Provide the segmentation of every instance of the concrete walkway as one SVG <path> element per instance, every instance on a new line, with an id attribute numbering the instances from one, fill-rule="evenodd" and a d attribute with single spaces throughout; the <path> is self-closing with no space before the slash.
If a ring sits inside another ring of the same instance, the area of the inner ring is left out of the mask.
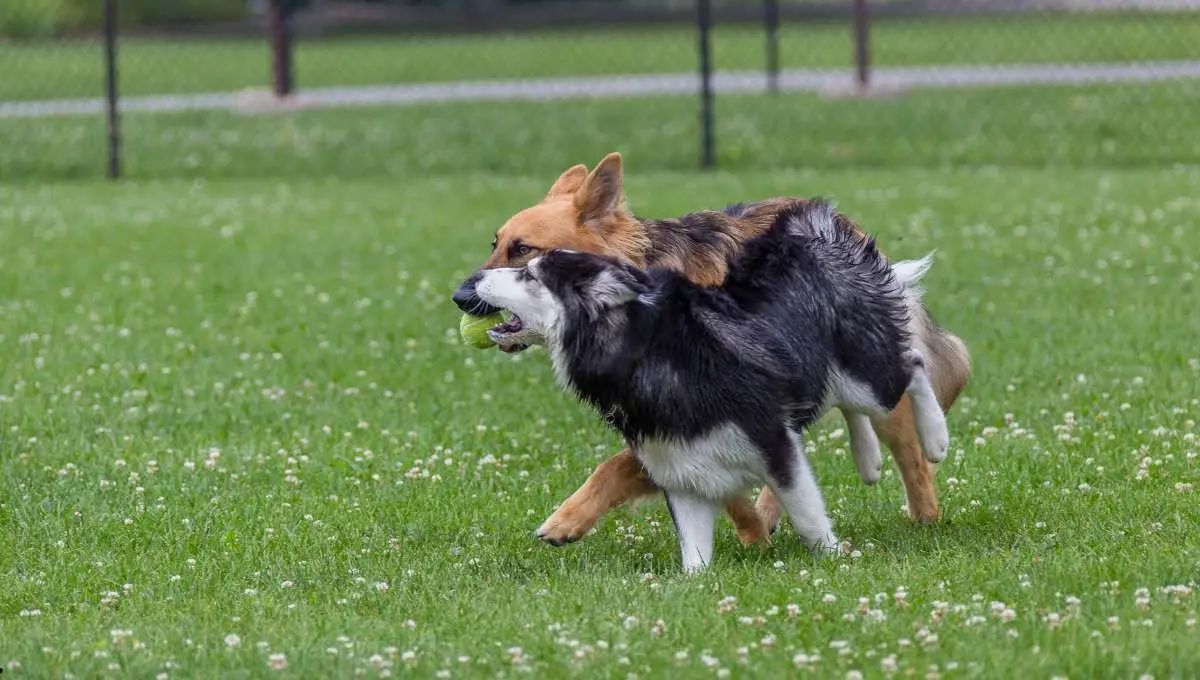
<path id="1" fill-rule="evenodd" d="M 512 100 L 541 101 L 580 98 L 612 98 L 661 95 L 689 95 L 697 93 L 700 78 L 695 74 L 657 74 L 645 75 L 449 82 L 345 88 L 341 87 L 304 89 L 281 108 L 268 93 L 257 91 L 151 96 L 126 96 L 119 101 L 122 112 L 171 112 L 205 110 L 228 110 L 248 113 L 283 108 L 309 108 L 382 105 L 399 106 L 425 103 Z M 1114 83 L 1141 83 L 1166 80 L 1200 78 L 1200 61 L 1160 61 L 1137 64 L 1058 64 L 999 66 L 937 66 L 910 68 L 882 68 L 873 70 L 872 83 L 883 91 L 916 88 L 951 88 L 1026 85 Z M 0 102 L 0 118 L 101 115 L 105 109 L 103 98 L 10 102 Z M 780 73 L 779 87 L 787 91 L 845 92 L 853 83 L 850 70 L 787 70 Z M 767 81 L 762 71 L 717 72 L 713 84 L 718 93 L 749 93 L 766 91 Z"/>

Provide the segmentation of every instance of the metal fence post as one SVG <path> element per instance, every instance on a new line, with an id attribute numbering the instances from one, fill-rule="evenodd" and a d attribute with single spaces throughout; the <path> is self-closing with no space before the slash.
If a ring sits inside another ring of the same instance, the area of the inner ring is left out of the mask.
<path id="1" fill-rule="evenodd" d="M 853 8 L 854 12 L 854 25 L 855 55 L 857 70 L 857 83 L 860 90 L 865 90 L 869 87 L 870 71 L 869 34 L 869 21 L 868 0 L 854 0 Z"/>
<path id="2" fill-rule="evenodd" d="M 701 93 L 700 110 L 702 134 L 701 145 L 701 167 L 706 169 L 714 166 L 715 162 L 713 119 L 713 102 L 712 81 L 711 45 L 712 6 L 711 0 L 697 0 L 697 14 L 699 67 L 701 83 Z"/>
<path id="3" fill-rule="evenodd" d="M 118 0 L 103 0 L 104 42 L 106 81 L 106 106 L 108 151 L 107 178 L 116 180 L 121 174 L 121 146 L 120 123 L 118 106 L 117 67 L 117 22 Z"/>
<path id="4" fill-rule="evenodd" d="M 772 92 L 778 92 L 779 86 L 779 0 L 764 0 L 764 14 L 766 46 L 766 59 L 767 81 L 768 90 Z"/>
<path id="5" fill-rule="evenodd" d="M 274 93 L 277 98 L 288 97 L 293 91 L 292 56 L 290 28 L 288 18 L 288 0 L 269 0 L 268 23 L 273 60 L 272 76 Z"/>

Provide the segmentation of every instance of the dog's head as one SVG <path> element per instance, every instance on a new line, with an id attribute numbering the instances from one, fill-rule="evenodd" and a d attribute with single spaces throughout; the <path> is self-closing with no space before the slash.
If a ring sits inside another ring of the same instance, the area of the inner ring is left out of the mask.
<path id="1" fill-rule="evenodd" d="M 642 263 L 650 245 L 641 225 L 625 208 L 622 190 L 622 159 L 618 153 L 610 153 L 590 172 L 581 164 L 568 169 L 555 182 L 541 202 L 514 215 L 496 233 L 491 245 L 491 254 L 480 270 L 466 279 L 452 296 L 454 303 L 466 314 L 484 315 L 496 312 L 496 307 L 477 294 L 477 287 L 486 272 L 497 269 L 521 269 L 533 260 L 554 250 L 565 249 L 601 255 L 636 263 Z M 524 348 L 517 345 L 506 347 L 510 351 Z"/>
<path id="2" fill-rule="evenodd" d="M 525 267 L 483 269 L 475 286 L 477 294 L 485 303 L 511 312 L 514 316 L 509 322 L 491 329 L 488 334 L 501 348 L 521 345 L 559 343 L 569 321 L 585 323 L 594 322 L 611 310 L 624 305 L 650 292 L 651 282 L 646 274 L 632 265 L 613 258 L 566 250 L 553 250 L 531 260 Z"/>

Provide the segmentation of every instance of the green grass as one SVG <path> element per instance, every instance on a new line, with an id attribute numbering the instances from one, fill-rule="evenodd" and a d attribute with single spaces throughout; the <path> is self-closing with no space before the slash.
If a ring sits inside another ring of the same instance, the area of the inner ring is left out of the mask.
<path id="1" fill-rule="evenodd" d="M 1193 677 L 1200 673 L 1196 596 L 1199 379 L 1200 146 L 1196 84 L 921 92 L 893 101 L 825 101 L 807 95 L 723 97 L 717 102 L 722 173 L 693 174 L 697 133 L 692 97 L 359 109 L 249 118 L 219 113 L 125 117 L 127 183 L 102 185 L 103 121 L 86 119 L 0 120 L 0 564 L 0 662 L 6 677 L 339 677 L 516 676 L 511 648 L 521 648 L 530 677 L 637 677 L 790 676 L 798 654 L 821 656 L 805 673 L 820 677 L 879 676 L 894 662 L 903 677 Z M 946 520 L 921 528 L 903 518 L 901 483 L 890 470 L 876 489 L 860 485 L 835 417 L 813 431 L 814 463 L 839 533 L 860 555 L 815 563 L 787 528 L 769 553 L 741 549 L 723 519 L 712 572 L 691 580 L 680 576 L 675 536 L 662 503 L 616 511 L 585 541 L 559 550 L 538 544 L 530 533 L 619 444 L 594 415 L 555 388 L 544 353 L 508 357 L 462 347 L 448 294 L 483 258 L 492 232 L 506 217 L 540 197 L 559 170 L 617 148 L 626 154 L 631 205 L 642 215 L 660 215 L 779 194 L 831 195 L 897 258 L 940 252 L 926 294 L 933 313 L 971 346 L 977 372 L 951 417 L 953 452 L 938 474 Z M 218 90 L 247 83 L 246 55 L 190 56 L 203 66 L 171 87 Z M 420 73 L 473 77 L 525 49 L 519 42 L 478 42 L 498 50 L 479 62 L 431 57 Z M 35 78 L 0 82 L 0 93 L 90 76 L 65 62 Z M 377 57 L 359 75 L 368 83 L 392 57 Z M 1043 55 L 1084 43 L 1040 39 Z M 270 671 L 270 654 L 285 654 L 287 670 Z M 716 611 L 725 596 L 738 598 L 733 613 Z"/>
<path id="2" fill-rule="evenodd" d="M 557 172 L 582 158 L 599 158 L 614 147 L 628 154 L 633 166 L 645 170 L 682 170 L 696 167 L 699 135 L 695 100 L 691 96 L 614 100 L 585 100 L 549 103 L 505 102 L 332 110 L 249 118 L 221 112 L 124 116 L 124 151 L 128 175 L 135 178 L 393 177 L 402 182 L 413 176 L 489 172 L 524 175 Z M 1200 118 L 1186 113 L 1200 109 L 1200 84 L 1187 81 L 1149 85 L 1078 88 L 1008 88 L 914 92 L 899 100 L 824 100 L 812 95 L 720 97 L 716 105 L 720 166 L 730 170 L 797 167 L 834 168 L 983 165 L 1076 167 L 1200 163 Z M 0 181 L 97 176 L 104 172 L 104 120 L 82 118 L 0 120 Z"/>
<path id="3" fill-rule="evenodd" d="M 1200 552 L 1197 460 L 1200 170 L 1178 169 L 870 169 L 693 174 L 645 171 L 634 162 L 626 185 L 640 213 L 659 215 L 784 193 L 832 195 L 898 258 L 940 249 L 926 298 L 940 322 L 966 339 L 976 363 L 974 382 L 951 415 L 953 451 L 938 475 L 947 520 L 934 527 L 915 526 L 902 517 L 900 481 L 891 473 L 875 489 L 861 486 L 833 419 L 812 434 L 814 465 L 839 531 L 862 555 L 814 563 L 787 528 L 768 553 L 740 549 L 723 520 L 712 570 L 692 580 L 680 576 L 674 534 L 662 503 L 615 512 L 585 541 L 559 550 L 536 543 L 531 530 L 619 444 L 595 416 L 555 388 L 544 353 L 513 358 L 460 346 L 448 294 L 484 257 L 493 228 L 544 192 L 553 173 L 296 181 L 230 180 L 0 185 L 0 415 L 0 661 L 7 677 L 311 677 L 394 676 L 512 677 L 515 646 L 534 677 L 713 677 L 708 661 L 736 676 L 788 677 L 796 654 L 820 656 L 809 675 L 878 677 L 893 662 L 902 676 L 981 677 L 1194 677 L 1200 670 L 1196 597 L 1194 589 Z M 286 655 L 287 670 L 269 671 L 271 654 Z M 725 596 L 738 599 L 731 614 L 716 611 Z"/>
<path id="4" fill-rule="evenodd" d="M 344 86 L 455 80 L 694 71 L 696 63 L 694 30 L 682 27 L 616 31 L 556 32 L 530 35 L 438 38 L 403 36 L 381 39 L 328 40 L 297 43 L 296 76 L 299 87 Z M 1000 64 L 1054 62 L 1107 62 L 1197 58 L 1200 41 L 1200 13 L 1158 15 L 1032 16 L 1014 18 L 878 21 L 872 28 L 873 62 L 881 67 L 937 64 Z M 121 92 L 132 95 L 219 91 L 269 85 L 270 61 L 266 41 L 161 41 L 127 40 L 120 43 Z M 0 61 L 21 77 L 0 79 L 0 101 L 102 96 L 103 74 L 99 42 L 0 43 Z M 839 24 L 790 24 L 781 33 L 781 62 L 786 68 L 849 68 L 853 53 L 848 26 Z M 764 66 L 762 30 L 750 27 L 719 27 L 714 37 L 715 65 L 723 69 L 758 69 Z"/>

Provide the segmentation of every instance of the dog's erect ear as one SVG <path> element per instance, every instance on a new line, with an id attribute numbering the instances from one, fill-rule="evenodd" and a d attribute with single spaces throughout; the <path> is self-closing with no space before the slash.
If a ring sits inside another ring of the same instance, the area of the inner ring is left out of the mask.
<path id="1" fill-rule="evenodd" d="M 588 170 L 586 166 L 582 164 L 577 164 L 564 172 L 556 181 L 546 195 L 545 200 L 572 194 L 578 191 L 588 177 Z"/>
<path id="2" fill-rule="evenodd" d="M 576 193 L 574 199 L 580 222 L 587 226 L 606 217 L 616 211 L 622 200 L 622 160 L 619 153 L 614 152 L 605 157 L 586 178 L 582 186 Z"/>
<path id="3" fill-rule="evenodd" d="M 622 260 L 618 265 L 622 277 L 626 278 L 631 287 L 635 287 L 640 294 L 648 291 L 651 285 L 652 280 L 649 274 L 645 271 L 632 264 Z"/>
<path id="4" fill-rule="evenodd" d="M 610 307 L 621 305 L 633 300 L 644 294 L 649 292 L 648 279 L 641 271 L 631 266 L 618 266 L 608 268 L 601 272 L 590 284 L 590 296 L 603 306 Z"/>

